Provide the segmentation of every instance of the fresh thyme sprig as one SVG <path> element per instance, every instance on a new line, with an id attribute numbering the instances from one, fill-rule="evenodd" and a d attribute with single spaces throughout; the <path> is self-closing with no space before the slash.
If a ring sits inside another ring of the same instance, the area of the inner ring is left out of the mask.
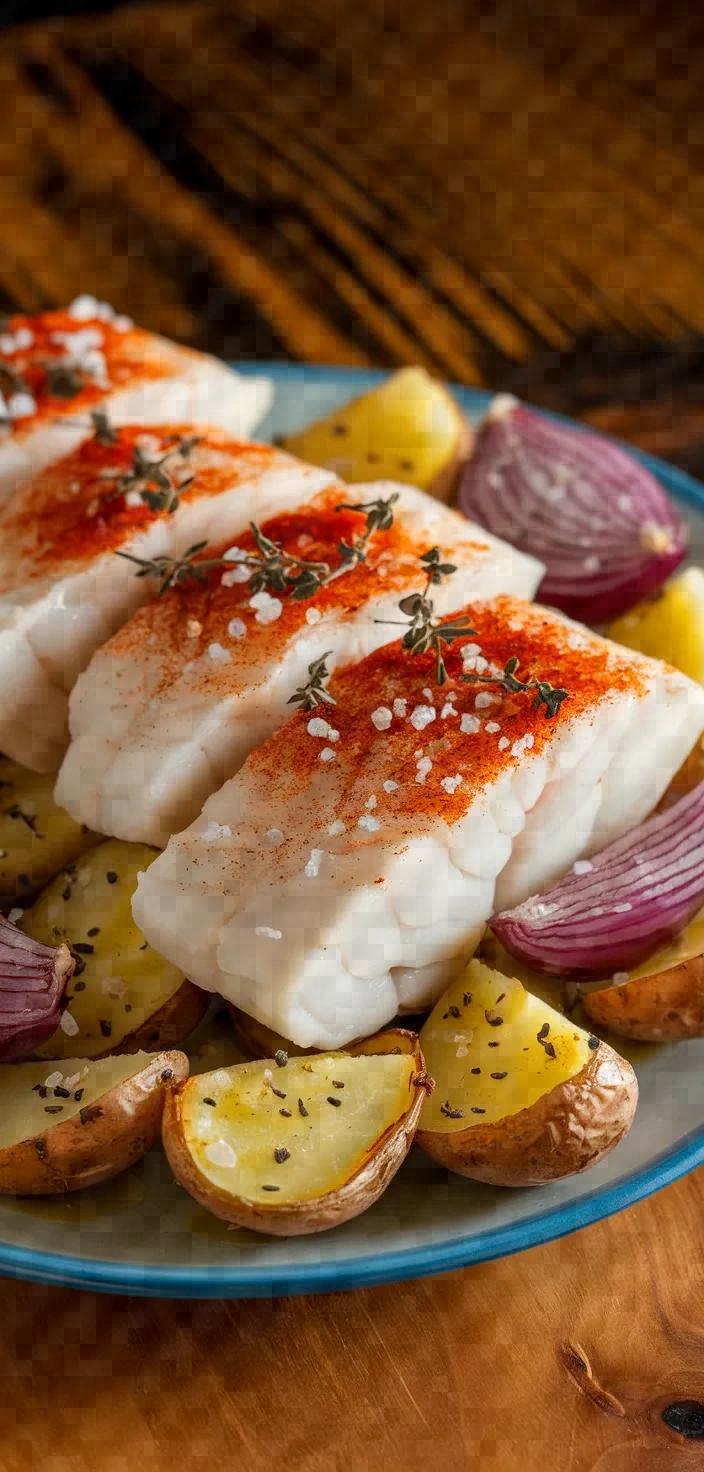
<path id="1" fill-rule="evenodd" d="M 330 677 L 326 662 L 332 651 L 328 651 L 308 666 L 309 679 L 305 685 L 298 688 L 286 703 L 298 705 L 301 710 L 305 711 L 312 710 L 323 704 L 336 705 L 336 701 L 322 683 Z"/>
<path id="2" fill-rule="evenodd" d="M 119 442 L 119 432 L 110 421 L 107 411 L 103 408 L 97 408 L 91 412 L 90 419 L 96 442 L 105 448 L 112 448 Z"/>
<path id="3" fill-rule="evenodd" d="M 407 631 L 402 641 L 402 647 L 413 655 L 422 654 L 433 648 L 436 658 L 436 681 L 440 687 L 448 681 L 448 674 L 444 659 L 442 645 L 449 645 L 457 639 L 473 635 L 477 632 L 460 617 L 442 622 L 435 621 L 434 604 L 428 595 L 431 587 L 441 583 L 443 579 L 456 571 L 456 565 L 441 562 L 440 548 L 435 547 L 420 556 L 427 579 L 423 592 L 408 595 L 399 601 L 399 608 L 406 616 Z M 395 620 L 374 620 L 381 623 L 402 623 Z"/>
<path id="4" fill-rule="evenodd" d="M 130 556 L 140 569 L 138 576 L 157 576 L 161 579 L 160 594 L 191 576 L 203 583 L 203 570 L 218 566 L 243 566 L 251 570 L 249 586 L 253 594 L 265 590 L 273 594 L 285 594 L 297 601 L 307 600 L 323 587 L 365 560 L 368 544 L 375 530 L 389 530 L 393 523 L 393 505 L 398 499 L 398 492 L 387 498 L 363 505 L 339 506 L 335 510 L 350 509 L 366 513 L 366 531 L 351 543 L 340 542 L 341 565 L 332 571 L 327 561 L 309 560 L 288 552 L 264 534 L 256 523 L 250 522 L 249 526 L 255 543 L 255 550 L 239 553 L 236 558 L 225 556 L 194 564 L 193 560 L 206 544 L 199 544 L 179 559 L 160 558 L 152 562 Z M 160 506 L 152 505 L 151 492 L 142 490 L 142 498 L 154 509 L 176 509 L 174 505 Z M 120 494 L 126 478 L 122 477 L 114 494 Z M 158 481 L 155 496 L 166 495 Z M 429 571 L 429 582 L 441 579 L 433 574 Z M 166 457 L 156 463 L 158 472 Z M 128 476 L 135 477 L 135 465 Z"/>
<path id="5" fill-rule="evenodd" d="M 220 564 L 223 559 L 212 559 L 195 563 L 193 559 L 208 545 L 204 541 L 191 545 L 179 560 L 163 556 L 152 559 L 143 559 L 127 552 L 117 551 L 116 555 L 136 565 L 138 569 L 136 576 L 140 578 L 151 576 L 160 578 L 159 595 L 191 578 L 202 584 L 207 582 L 206 572 L 209 567 Z"/>
<path id="6" fill-rule="evenodd" d="M 350 542 L 341 541 L 338 546 L 343 565 L 337 573 L 347 569 L 345 565 L 355 565 L 364 561 L 369 542 L 375 531 L 389 531 L 393 525 L 394 515 L 392 508 L 399 499 L 399 493 L 394 493 L 387 498 L 379 498 L 374 502 L 356 504 L 342 503 L 336 507 L 336 511 L 347 510 L 366 514 L 366 525 L 364 533 Z"/>
<path id="7" fill-rule="evenodd" d="M 546 719 L 552 719 L 557 715 L 564 700 L 570 698 L 567 690 L 553 687 L 550 682 L 536 679 L 521 681 L 515 676 L 519 665 L 519 658 L 514 656 L 507 661 L 502 675 L 481 675 L 473 673 L 463 673 L 462 678 L 469 683 L 483 683 L 499 686 L 512 693 L 518 693 L 535 690 L 536 694 L 532 707 L 538 711 L 544 703 Z"/>
<path id="8" fill-rule="evenodd" d="M 179 508 L 181 492 L 192 484 L 195 477 L 191 475 L 176 485 L 166 468 L 167 462 L 176 456 L 185 461 L 200 441 L 198 436 L 187 436 L 180 439 L 157 458 L 151 458 L 138 444 L 134 449 L 131 469 L 119 476 L 112 497 L 124 495 L 131 491 L 138 491 L 143 503 L 154 512 L 165 511 L 171 515 Z"/>

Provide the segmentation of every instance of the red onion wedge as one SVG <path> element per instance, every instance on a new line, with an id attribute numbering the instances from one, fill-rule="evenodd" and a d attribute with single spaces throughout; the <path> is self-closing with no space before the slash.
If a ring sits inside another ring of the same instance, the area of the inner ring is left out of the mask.
<path id="1" fill-rule="evenodd" d="M 61 1000 L 67 980 L 73 973 L 75 962 L 67 946 L 63 944 L 54 949 L 43 945 L 26 935 L 0 915 L 0 1061 L 5 1062 L 28 1056 L 54 1033 L 59 1025 L 61 1014 Z"/>
<path id="2" fill-rule="evenodd" d="M 459 489 L 459 506 L 465 515 L 518 548 L 541 559 L 548 567 L 537 596 L 582 623 L 599 624 L 621 614 L 660 587 L 686 556 L 688 529 L 655 476 L 619 446 L 592 432 L 558 424 L 525 407 L 510 395 L 501 395 L 493 400 L 478 432 L 475 449 L 464 470 Z"/>
<path id="3" fill-rule="evenodd" d="M 570 873 L 545 895 L 531 897 L 519 906 L 494 916 L 489 925 L 510 954 L 545 974 L 591 979 L 629 970 L 683 930 L 704 901 L 704 781 L 673 806 L 655 815 L 589 860 L 578 860 Z"/>

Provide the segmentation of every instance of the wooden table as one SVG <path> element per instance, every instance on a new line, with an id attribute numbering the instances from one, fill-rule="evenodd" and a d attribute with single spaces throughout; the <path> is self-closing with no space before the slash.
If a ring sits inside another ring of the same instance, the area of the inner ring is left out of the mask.
<path id="1" fill-rule="evenodd" d="M 352 0 L 209 0 L 39 26 L 0 34 L 0 307 L 34 310 L 91 290 L 153 328 L 230 357 L 285 357 L 350 364 L 420 362 L 449 378 L 510 388 L 631 438 L 695 469 L 704 470 L 704 135 L 701 118 L 702 20 L 676 6 L 593 0 L 575 16 L 574 0 L 492 0 L 385 0 L 384 6 Z M 297 1472 L 427 1472 L 683 1472 L 704 1466 L 704 1445 L 669 1429 L 660 1413 L 675 1401 L 704 1401 L 704 1181 L 699 1173 L 607 1223 L 519 1257 L 423 1282 L 309 1300 L 191 1305 L 121 1300 L 5 1282 L 0 1287 L 0 1466 L 3 1472 L 120 1472 L 185 1467 Z"/>

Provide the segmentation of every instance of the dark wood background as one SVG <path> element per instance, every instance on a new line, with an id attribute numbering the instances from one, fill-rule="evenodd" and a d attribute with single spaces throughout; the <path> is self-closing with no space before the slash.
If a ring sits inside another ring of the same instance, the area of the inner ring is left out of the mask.
<path id="1" fill-rule="evenodd" d="M 661 0 L 432 0 L 210 0 L 141 7 L 6 30 L 0 34 L 0 307 L 34 310 L 91 290 L 160 332 L 224 355 L 383 365 L 418 362 L 452 380 L 506 388 L 574 413 L 704 473 L 704 112 L 704 12 Z M 173 1467 L 314 1472 L 688 1472 L 704 1467 L 704 1184 L 700 1173 L 609 1222 L 523 1256 L 425 1282 L 319 1299 L 200 1305 L 135 1302 L 5 1282 L 0 1285 L 0 1467 L 3 1472 L 165 1472 Z M 663 1408 L 689 1403 L 673 1429 L 662 1419 Z"/>

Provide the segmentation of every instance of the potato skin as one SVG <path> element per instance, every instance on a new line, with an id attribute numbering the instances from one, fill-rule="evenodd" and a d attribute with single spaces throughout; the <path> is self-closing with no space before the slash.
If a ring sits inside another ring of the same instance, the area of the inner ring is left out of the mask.
<path id="1" fill-rule="evenodd" d="M 630 1064 L 603 1042 L 576 1076 L 551 1089 L 531 1106 L 492 1125 L 476 1125 L 453 1133 L 418 1129 L 415 1142 L 430 1155 L 455 1173 L 494 1185 L 520 1187 L 540 1185 L 584 1171 L 612 1150 L 627 1132 L 634 1117 L 638 1096 L 637 1078 Z"/>
<path id="2" fill-rule="evenodd" d="M 650 1042 L 662 1042 L 689 1039 L 704 1035 L 704 957 L 698 956 L 682 962 L 666 971 L 636 978 L 624 983 L 585 994 L 581 999 L 585 1011 L 592 1021 L 623 1037 Z"/>
<path id="3" fill-rule="evenodd" d="M 51 1125 L 42 1133 L 0 1151 L 0 1195 L 43 1195 L 77 1191 L 103 1182 L 125 1170 L 155 1144 L 159 1137 L 164 1099 L 172 1080 L 183 1081 L 188 1075 L 188 1059 L 180 1051 L 161 1052 L 141 1071 L 110 1090 L 84 1112 L 87 1117 L 84 1124 L 79 1114 L 64 1122 Z"/>
<path id="4" fill-rule="evenodd" d="M 210 1005 L 211 997 L 188 980 L 184 980 L 181 986 L 164 1004 L 158 1011 L 144 1021 L 138 1029 L 124 1037 L 116 1047 L 98 1056 L 129 1054 L 141 1051 L 152 1052 L 173 1048 L 189 1036 L 203 1019 Z"/>
<path id="5" fill-rule="evenodd" d="M 171 1085 L 167 1093 L 162 1123 L 162 1140 L 167 1157 L 177 1180 L 203 1207 L 222 1220 L 263 1233 L 286 1236 L 318 1233 L 337 1226 L 367 1210 L 381 1196 L 406 1157 L 413 1141 L 427 1089 L 432 1086 L 427 1078 L 423 1057 L 416 1040 L 413 1050 L 417 1066 L 412 1100 L 404 1119 L 388 1130 L 379 1143 L 375 1154 L 339 1189 L 323 1196 L 302 1202 L 265 1207 L 245 1198 L 238 1198 L 216 1186 L 201 1173 L 188 1148 L 182 1123 L 181 1102 L 187 1080 Z"/>

